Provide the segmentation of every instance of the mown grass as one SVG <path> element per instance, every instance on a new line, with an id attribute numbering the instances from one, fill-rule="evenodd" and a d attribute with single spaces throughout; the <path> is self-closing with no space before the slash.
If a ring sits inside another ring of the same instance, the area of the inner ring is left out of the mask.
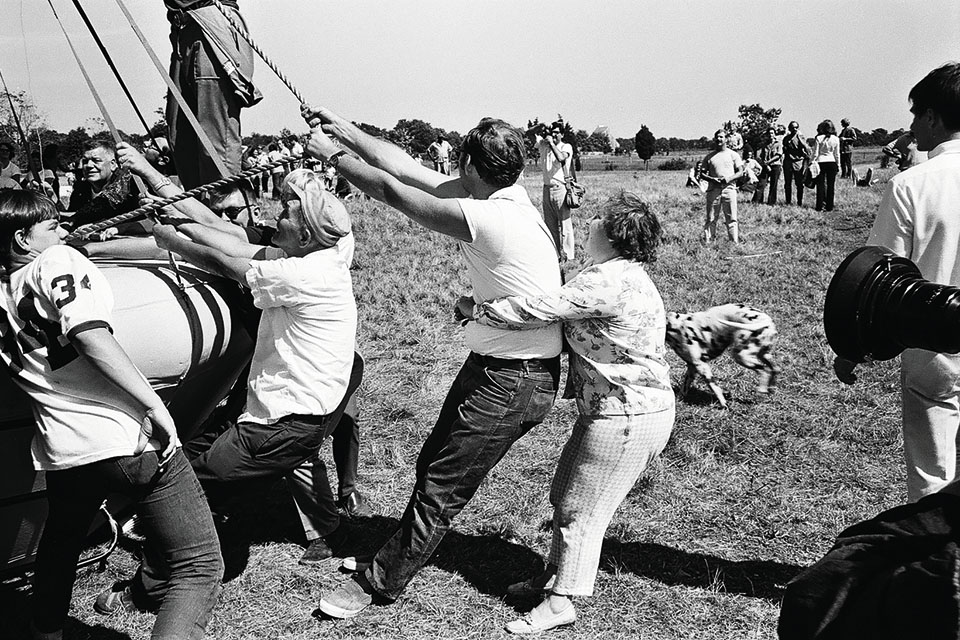
<path id="1" fill-rule="evenodd" d="M 679 406 L 675 430 L 664 455 L 645 473 L 617 513 L 607 533 L 595 597 L 578 601 L 579 623 L 552 636 L 558 638 L 774 638 L 783 584 L 826 551 L 840 529 L 905 499 L 898 424 L 898 385 L 894 362 L 862 370 L 857 385 L 846 388 L 833 378 L 821 321 L 824 292 L 834 269 L 848 252 L 864 242 L 884 184 L 857 189 L 841 181 L 833 214 L 787 206 L 740 205 L 742 244 L 699 245 L 703 195 L 683 187 L 683 173 L 652 171 L 583 173 L 590 199 L 575 215 L 580 241 L 602 198 L 624 187 L 654 202 L 668 236 L 658 261 L 649 268 L 669 310 L 694 310 L 735 300 L 757 306 L 774 317 L 781 335 L 774 355 L 782 370 L 779 389 L 770 398 L 754 394 L 754 375 L 722 357 L 713 369 L 731 404 L 723 411 L 701 385 Z M 434 558 L 395 605 L 375 608 L 348 622 L 312 618 L 319 597 L 342 581 L 336 560 L 319 568 L 300 567 L 300 527 L 282 485 L 255 499 L 236 524 L 242 535 L 226 552 L 232 570 L 207 635 L 212 638 L 504 638 L 503 624 L 534 604 L 504 599 L 505 586 L 538 570 L 549 543 L 548 484 L 576 412 L 571 401 L 558 401 L 546 422 L 522 439 L 488 478 Z M 358 243 L 354 278 L 361 319 L 359 342 L 368 364 L 360 398 L 362 427 L 361 486 L 380 515 L 356 526 L 345 554 L 371 550 L 390 533 L 408 498 L 416 455 L 465 352 L 451 309 L 455 298 L 468 290 L 455 243 L 427 232 L 382 205 L 360 200 L 352 205 Z M 95 594 L 135 568 L 133 556 L 119 550 L 104 573 L 82 570 L 75 589 L 70 630 L 79 638 L 146 637 L 153 619 L 148 614 L 102 619 L 90 609 Z M 536 203 L 541 195 L 537 178 L 524 180 Z M 675 384 L 683 373 L 678 359 L 669 353 Z M 22 629 L 23 609 L 15 608 L 12 619 Z"/>

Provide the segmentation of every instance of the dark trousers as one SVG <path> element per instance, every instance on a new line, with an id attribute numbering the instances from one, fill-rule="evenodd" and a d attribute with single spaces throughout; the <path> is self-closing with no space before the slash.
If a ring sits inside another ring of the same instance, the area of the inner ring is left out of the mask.
<path id="1" fill-rule="evenodd" d="M 841 152 L 840 157 L 841 177 L 844 178 L 852 177 L 852 151 L 850 152 Z"/>
<path id="2" fill-rule="evenodd" d="M 308 539 L 329 534 L 339 526 L 339 516 L 324 464 L 317 455 L 323 442 L 336 429 L 350 398 L 362 380 L 363 360 L 356 354 L 345 398 L 333 412 L 325 415 L 289 415 L 272 424 L 266 425 L 249 422 L 232 423 L 214 439 L 202 438 L 191 441 L 192 465 L 215 512 L 223 511 L 238 492 L 255 489 L 285 476 L 304 519 Z"/>
<path id="3" fill-rule="evenodd" d="M 767 170 L 767 179 L 769 186 L 769 194 L 767 200 L 767 205 L 775 205 L 777 202 L 777 194 L 782 167 L 781 165 L 768 165 Z"/>
<path id="4" fill-rule="evenodd" d="M 788 162 L 783 165 L 784 177 L 784 191 L 786 204 L 791 204 L 792 198 L 792 190 L 795 186 L 797 197 L 797 206 L 802 205 L 804 186 L 804 170 L 802 165 L 800 169 L 794 169 L 792 164 Z"/>
<path id="5" fill-rule="evenodd" d="M 471 499 L 486 476 L 517 440 L 546 417 L 556 396 L 559 374 L 559 357 L 542 360 L 505 360 L 470 354 L 451 386 L 433 430 L 427 438 L 417 459 L 415 487 L 397 530 L 377 553 L 366 575 L 375 591 L 390 600 L 396 599 L 409 582 L 429 559 L 451 525 L 453 519 Z"/>
<path id="6" fill-rule="evenodd" d="M 160 471 L 156 452 L 110 459 L 64 470 L 46 472 L 49 513 L 38 549 L 35 575 L 33 624 L 37 629 L 48 633 L 62 628 L 68 612 L 78 559 L 85 544 L 87 533 L 100 505 L 108 494 L 120 493 L 133 500 L 147 540 L 144 546 L 144 560 L 130 586 L 138 607 L 157 611 L 152 639 L 201 639 L 219 594 L 223 565 L 213 520 L 199 483 L 182 452 L 178 450 L 166 468 Z"/>
<path id="7" fill-rule="evenodd" d="M 834 162 L 819 162 L 820 172 L 816 180 L 816 210 L 819 211 L 823 210 L 832 211 L 834 207 L 835 185 L 838 172 L 838 165 Z"/>
<path id="8" fill-rule="evenodd" d="M 187 103 L 192 109 L 214 149 L 230 175 L 238 173 L 241 165 L 240 102 L 228 77 L 215 60 L 211 45 L 193 20 L 188 20 L 176 35 L 169 73 Z M 199 139 L 193 127 L 184 115 L 175 99 L 170 95 L 167 102 L 166 120 L 169 124 L 169 136 L 176 167 L 184 189 L 189 189 L 212 182 L 223 177 Z"/>
<path id="9" fill-rule="evenodd" d="M 358 413 L 355 394 L 351 394 L 339 423 L 332 434 L 332 454 L 338 480 L 338 499 L 344 499 L 356 490 L 357 474 L 359 459 L 359 434 Z"/>

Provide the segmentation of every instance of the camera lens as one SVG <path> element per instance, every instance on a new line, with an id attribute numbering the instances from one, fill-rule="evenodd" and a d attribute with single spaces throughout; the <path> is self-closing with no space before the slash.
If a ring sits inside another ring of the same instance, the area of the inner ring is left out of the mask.
<path id="1" fill-rule="evenodd" d="M 884 247 L 868 246 L 855 250 L 840 264 L 827 290 L 824 312 L 824 324 L 827 340 L 836 354 L 852 362 L 861 362 L 865 359 L 882 360 L 892 359 L 906 348 L 918 348 L 936 352 L 960 353 L 960 288 L 930 282 L 923 279 L 919 270 L 910 260 L 895 254 Z"/>

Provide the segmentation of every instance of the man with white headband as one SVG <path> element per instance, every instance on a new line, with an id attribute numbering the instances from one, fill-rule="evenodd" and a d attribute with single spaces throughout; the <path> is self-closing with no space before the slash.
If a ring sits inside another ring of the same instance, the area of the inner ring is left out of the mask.
<path id="1" fill-rule="evenodd" d="M 246 243 L 228 234 L 214 232 L 198 224 L 156 225 L 154 233 L 158 245 L 209 271 L 235 280 L 250 288 L 255 306 L 263 311 L 250 370 L 245 412 L 191 462 L 216 513 L 237 491 L 286 476 L 309 541 L 334 546 L 343 536 L 336 504 L 324 469 L 316 456 L 322 443 L 337 425 L 349 397 L 360 383 L 362 361 L 354 357 L 357 314 L 349 269 L 354 246 L 349 217 L 342 203 L 324 189 L 320 175 L 302 168 L 288 174 L 282 189 L 283 210 L 272 241 L 285 255 L 271 260 L 268 248 Z"/>

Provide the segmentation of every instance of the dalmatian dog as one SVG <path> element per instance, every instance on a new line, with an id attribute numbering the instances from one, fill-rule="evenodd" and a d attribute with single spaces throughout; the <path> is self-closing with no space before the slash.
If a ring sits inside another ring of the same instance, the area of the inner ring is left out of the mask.
<path id="1" fill-rule="evenodd" d="M 711 368 L 707 363 L 728 350 L 735 361 L 746 368 L 759 371 L 760 377 L 757 392 L 770 393 L 775 385 L 778 369 L 769 357 L 777 335 L 775 324 L 767 314 L 745 305 L 730 303 L 691 314 L 667 313 L 666 342 L 688 366 L 681 387 L 681 397 L 685 397 L 699 373 L 703 377 L 723 408 L 727 406 L 723 391 L 713 380 Z"/>

